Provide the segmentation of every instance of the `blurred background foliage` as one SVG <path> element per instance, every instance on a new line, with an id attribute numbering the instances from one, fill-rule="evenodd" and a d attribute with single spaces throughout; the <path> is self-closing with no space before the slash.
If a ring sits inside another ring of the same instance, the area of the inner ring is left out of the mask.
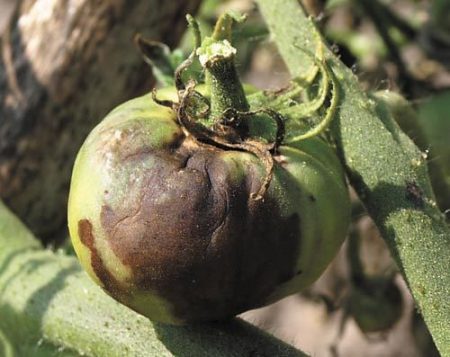
<path id="1" fill-rule="evenodd" d="M 401 127 L 416 143 L 426 155 L 439 207 L 449 216 L 450 202 L 450 0 L 304 0 L 303 3 L 340 59 L 359 77 L 362 89 L 373 93 L 374 98 L 387 104 Z M 311 355 L 318 356 L 438 356 L 436 349 L 410 294 L 376 228 L 355 194 L 351 191 L 353 202 L 353 222 L 348 240 L 323 276 L 308 290 L 267 307 L 245 313 L 242 317 Z M 243 80 L 259 88 L 277 90 L 287 85 L 290 77 L 285 66 L 253 1 L 249 0 L 204 0 L 196 17 L 204 34 L 210 33 L 218 15 L 229 9 L 246 13 L 249 19 L 234 29 L 234 44 L 238 50 L 237 65 Z M 187 31 L 178 47 L 172 51 L 164 47 L 159 48 L 158 56 L 166 58 L 172 71 L 192 51 L 194 40 L 191 32 Z M 57 249 L 73 254 L 70 244 L 67 238 Z M 170 81 L 165 73 L 154 73 L 162 86 Z M 194 68 L 190 74 L 201 79 L 202 73 Z M 0 15 L 0 34 L 3 27 Z"/>

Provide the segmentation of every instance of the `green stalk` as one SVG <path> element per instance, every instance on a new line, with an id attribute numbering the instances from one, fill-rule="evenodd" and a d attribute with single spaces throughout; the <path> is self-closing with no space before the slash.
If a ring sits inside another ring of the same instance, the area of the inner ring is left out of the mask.
<path id="1" fill-rule="evenodd" d="M 154 323 L 113 300 L 89 279 L 80 267 L 76 258 L 43 250 L 39 243 L 23 225 L 0 201 L 0 351 L 15 356 L 76 356 L 80 355 L 105 357 L 154 356 L 304 356 L 301 352 L 237 318 L 229 322 L 198 325 L 187 327 L 176 327 Z"/>
<path id="2" fill-rule="evenodd" d="M 200 62 L 206 72 L 206 85 L 210 92 L 210 100 L 211 104 L 210 115 L 210 123 L 213 124 L 215 120 L 221 117 L 227 109 L 232 108 L 238 111 L 249 111 L 249 106 L 234 63 L 236 51 L 231 45 L 232 35 L 231 31 L 233 22 L 242 20 L 242 18 L 226 13 L 220 17 L 216 24 L 213 35 L 204 39 L 201 46 L 197 51 Z"/>
<path id="3" fill-rule="evenodd" d="M 443 215 L 437 208 L 428 175 L 424 156 L 404 133 L 397 126 L 386 107 L 372 100 L 360 89 L 357 78 L 335 57 L 331 51 L 327 51 L 326 56 L 340 84 L 341 99 L 332 130 L 339 151 L 351 182 L 379 228 L 404 276 L 437 346 L 442 356 L 450 356 L 450 232 Z M 299 47 L 314 52 L 317 40 L 315 27 L 297 0 L 257 0 L 281 54 L 294 77 L 302 74 L 311 66 L 311 59 Z"/>

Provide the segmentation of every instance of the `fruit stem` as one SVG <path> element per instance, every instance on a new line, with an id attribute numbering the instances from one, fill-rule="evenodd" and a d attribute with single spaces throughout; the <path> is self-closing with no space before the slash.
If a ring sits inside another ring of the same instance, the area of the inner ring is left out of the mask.
<path id="1" fill-rule="evenodd" d="M 248 103 L 234 63 L 236 50 L 231 44 L 231 28 L 234 21 L 239 22 L 244 18 L 230 13 L 226 13 L 219 18 L 217 22 L 212 36 L 204 39 L 201 46 L 197 50 L 197 54 L 200 62 L 206 73 L 205 81 L 210 93 L 210 100 L 211 104 L 209 120 L 210 124 L 217 122 L 223 115 L 226 110 L 231 108 L 242 113 L 250 110 Z"/>

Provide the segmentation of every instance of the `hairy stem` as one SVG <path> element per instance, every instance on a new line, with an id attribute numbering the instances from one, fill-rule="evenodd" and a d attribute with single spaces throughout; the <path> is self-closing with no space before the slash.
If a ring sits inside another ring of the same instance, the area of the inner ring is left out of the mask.
<path id="1" fill-rule="evenodd" d="M 338 111 L 332 125 L 334 138 L 351 182 L 379 228 L 404 276 L 437 346 L 443 356 L 450 356 L 450 246 L 450 232 L 442 214 L 437 208 L 428 175 L 424 156 L 398 127 L 385 107 L 368 98 L 360 88 L 356 77 L 335 57 L 331 51 L 327 51 L 326 55 L 339 82 L 341 97 Z M 313 51 L 317 41 L 314 23 L 309 19 L 297 0 L 257 0 L 258 3 L 281 53 L 293 75 L 301 75 L 311 64 L 311 59 L 302 51 L 298 51 L 297 46 Z"/>

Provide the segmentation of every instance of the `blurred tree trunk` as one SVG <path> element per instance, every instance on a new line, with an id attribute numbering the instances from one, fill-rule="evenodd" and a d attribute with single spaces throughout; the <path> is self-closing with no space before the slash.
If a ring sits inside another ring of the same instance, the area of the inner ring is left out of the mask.
<path id="1" fill-rule="evenodd" d="M 9 26 L 3 33 L 0 63 L 0 196 L 26 223 L 45 242 L 64 232 L 66 217 L 66 204 L 72 165 L 77 151 L 87 134 L 104 115 L 120 102 L 149 90 L 151 82 L 151 71 L 143 62 L 132 41 L 134 34 L 139 32 L 150 38 L 162 41 L 172 46 L 177 43 L 185 27 L 185 14 L 196 10 L 201 0 L 158 1 L 92 0 L 69 1 L 65 0 L 23 0 Z"/>

